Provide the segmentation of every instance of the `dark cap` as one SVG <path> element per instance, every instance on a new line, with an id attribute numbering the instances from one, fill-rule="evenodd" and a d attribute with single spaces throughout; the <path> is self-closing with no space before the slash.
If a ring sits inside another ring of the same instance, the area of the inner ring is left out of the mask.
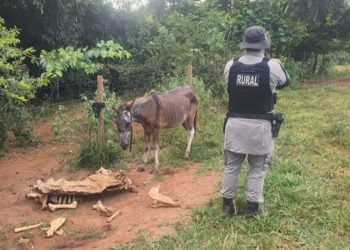
<path id="1" fill-rule="evenodd" d="M 256 49 L 263 50 L 270 47 L 269 41 L 267 40 L 265 28 L 261 26 L 250 26 L 245 32 L 244 42 L 240 43 L 240 48 L 243 49 Z"/>

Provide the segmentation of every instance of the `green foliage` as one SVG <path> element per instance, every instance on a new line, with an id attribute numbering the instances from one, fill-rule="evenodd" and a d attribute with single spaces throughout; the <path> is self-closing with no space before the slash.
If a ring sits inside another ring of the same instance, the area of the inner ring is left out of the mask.
<path id="1" fill-rule="evenodd" d="M 212 102 L 213 95 L 211 90 L 205 86 L 203 80 L 195 78 L 193 78 L 192 81 L 192 86 L 196 92 L 200 99 L 201 107 L 205 109 L 209 107 L 209 106 Z M 173 78 L 168 77 L 170 78 L 165 78 L 163 82 L 162 83 L 157 85 L 156 88 L 158 91 L 163 92 L 174 88 L 179 87 L 186 85 L 187 85 L 187 79 L 186 79 L 182 77 L 171 77 Z"/>
<path id="2" fill-rule="evenodd" d="M 61 105 L 59 105 L 57 110 L 55 113 L 54 117 L 54 121 L 52 122 L 52 126 L 55 138 L 66 138 L 70 135 L 74 133 L 74 129 L 76 129 L 79 125 L 80 127 L 80 117 L 70 117 L 65 106 Z"/>
<path id="3" fill-rule="evenodd" d="M 267 29 L 269 38 L 271 41 L 271 48 L 269 52 L 272 56 L 289 55 L 294 47 L 301 42 L 306 35 L 305 30 L 305 24 L 292 17 L 287 15 L 279 5 L 279 1 L 258 1 L 251 3 L 248 1 L 240 0 L 235 2 L 235 7 L 232 12 L 232 16 L 233 20 L 232 24 L 235 31 L 235 36 L 233 37 L 236 47 L 243 39 L 245 29 L 252 25 L 261 25 Z"/>
<path id="4" fill-rule="evenodd" d="M 113 94 L 105 90 L 104 100 L 105 104 L 104 112 L 105 138 L 103 150 L 100 153 L 98 146 L 98 126 L 97 119 L 92 111 L 91 107 L 94 101 L 90 100 L 83 96 L 83 99 L 85 99 L 85 104 L 84 102 L 85 109 L 89 110 L 88 116 L 87 127 L 87 137 L 82 141 L 78 158 L 79 160 L 79 165 L 82 167 L 98 167 L 102 165 L 115 165 L 121 161 L 122 157 L 122 150 L 117 140 L 116 130 L 114 126 L 114 107 L 119 101 L 117 97 Z"/>
<path id="5" fill-rule="evenodd" d="M 103 152 L 99 154 L 99 149 L 96 141 L 91 141 L 86 144 L 82 143 L 79 153 L 79 166 L 86 168 L 91 168 L 89 167 L 96 168 L 102 166 L 111 165 L 115 165 L 121 161 L 121 156 L 122 154 L 120 146 L 116 142 L 111 140 L 107 140 Z"/>
<path id="6" fill-rule="evenodd" d="M 350 63 L 350 52 L 341 50 L 339 51 L 337 51 L 328 55 L 330 58 L 330 63 L 333 65 L 349 65 Z"/>
<path id="7" fill-rule="evenodd" d="M 267 53 L 272 56 L 289 58 L 298 63 L 302 60 L 303 70 L 322 73 L 328 65 L 323 59 L 319 67 L 318 54 L 327 54 L 340 48 L 349 50 L 349 33 L 347 28 L 350 8 L 346 0 L 327 1 L 275 0 L 253 1 L 240 0 L 230 1 L 215 0 L 199 1 L 151 1 L 135 9 L 129 0 L 116 4 L 117 8 L 112 7 L 111 1 L 93 0 L 82 1 L 76 0 L 66 3 L 42 0 L 29 3 L 22 1 L 13 3 L 9 0 L 4 0 L 0 5 L 0 15 L 4 15 L 11 25 L 15 25 L 22 30 L 23 44 L 35 44 L 36 49 L 55 50 L 49 53 L 42 51 L 41 63 L 46 72 L 42 75 L 51 79 L 61 78 L 68 68 L 92 74 L 99 70 L 127 88 L 140 88 L 149 89 L 158 84 L 164 82 L 164 78 L 184 76 L 186 64 L 193 63 L 193 73 L 198 79 L 202 79 L 207 88 L 211 89 L 216 96 L 221 96 L 225 89 L 222 80 L 223 65 L 228 60 L 239 54 L 238 45 L 242 40 L 244 31 L 249 25 L 261 25 L 267 28 L 271 42 L 271 48 Z M 112 43 L 113 39 L 118 41 L 134 55 L 131 60 L 121 63 L 117 59 L 128 57 L 118 43 Z M 94 47 L 95 43 L 101 39 L 110 41 L 101 43 Z M 101 67 L 101 61 L 109 63 L 107 67 Z M 37 18 L 30 18 L 32 14 Z"/>
<path id="8" fill-rule="evenodd" d="M 70 70 L 82 70 L 89 74 L 93 74 L 103 67 L 102 60 L 114 60 L 118 59 L 129 58 L 131 55 L 118 44 L 113 41 L 100 41 L 95 48 L 74 49 L 73 47 L 62 48 L 48 52 L 43 50 L 40 56 L 40 64 L 44 71 L 41 75 L 41 78 L 30 77 L 27 67 L 24 62 L 29 58 L 35 64 L 38 60 L 34 54 L 35 50 L 33 48 L 21 49 L 17 47 L 20 41 L 18 38 L 19 33 L 17 29 L 7 29 L 4 25 L 4 21 L 0 17 L 0 98 L 0 121 L 2 133 L 0 143 L 0 148 L 4 148 L 6 142 L 7 134 L 6 129 L 11 129 L 19 142 L 29 142 L 33 140 L 32 132 L 29 123 L 29 115 L 24 104 L 35 96 L 37 88 L 48 84 L 51 79 L 61 78 L 66 71 Z"/>
<path id="9" fill-rule="evenodd" d="M 305 72 L 303 72 L 304 70 L 301 65 L 297 63 L 292 59 L 285 58 L 281 58 L 281 62 L 282 61 L 284 66 L 289 74 L 291 79 L 290 86 L 292 89 L 296 89 L 300 87 L 300 82 Z"/>
<path id="10" fill-rule="evenodd" d="M 128 58 L 131 56 L 129 52 L 125 51 L 119 44 L 112 41 L 100 41 L 95 48 L 87 49 L 75 49 L 72 47 L 62 48 L 48 52 L 47 53 L 44 49 L 41 53 L 40 58 L 40 65 L 46 71 L 41 75 L 45 79 L 50 79 L 61 78 L 65 72 L 69 69 L 79 70 L 83 70 L 87 74 L 94 74 L 99 70 L 103 68 L 103 64 L 95 61 L 97 59 L 119 59 Z"/>
<path id="11" fill-rule="evenodd" d="M 30 77 L 24 61 L 27 57 L 34 57 L 34 51 L 32 48 L 24 49 L 17 48 L 19 41 L 18 37 L 19 33 L 17 29 L 8 29 L 4 26 L 4 22 L 2 18 L 0 18 L 0 123 L 1 130 L 0 149 L 2 149 L 6 146 L 7 132 L 12 131 L 18 142 L 25 143 L 31 142 L 33 138 L 30 124 L 28 119 L 29 115 L 23 103 L 34 97 L 35 89 L 42 83 L 38 79 Z"/>
<path id="12" fill-rule="evenodd" d="M 7 132 L 8 134 L 8 129 L 4 123 L 5 122 L 0 122 L 0 152 L 2 152 L 5 148 L 6 142 L 8 137 Z"/>
<path id="13" fill-rule="evenodd" d="M 15 137 L 18 142 L 22 144 L 26 144 L 30 143 L 34 141 L 33 129 L 30 123 L 31 119 L 31 116 L 29 112 L 25 109 L 19 108 L 18 107 L 11 111 L 11 116 L 10 116 L 8 121 L 11 125 L 10 129 L 12 130 Z"/>
<path id="14" fill-rule="evenodd" d="M 7 102 L 16 103 L 22 103 L 34 97 L 35 89 L 36 87 L 41 86 L 39 80 L 29 76 L 27 68 L 23 61 L 27 58 L 33 58 L 34 49 L 30 48 L 24 50 L 16 47 L 20 42 L 18 38 L 19 32 L 15 29 L 7 29 L 4 25 L 4 21 L 0 16 L 0 84 L 1 106 L 5 106 Z"/>

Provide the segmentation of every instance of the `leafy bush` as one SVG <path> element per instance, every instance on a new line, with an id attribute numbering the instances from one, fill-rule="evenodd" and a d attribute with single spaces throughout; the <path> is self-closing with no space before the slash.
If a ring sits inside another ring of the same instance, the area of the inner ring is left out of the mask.
<path id="1" fill-rule="evenodd" d="M 7 129 L 6 125 L 2 122 L 0 122 L 0 152 L 4 150 L 5 148 L 6 143 L 8 135 L 7 134 Z"/>
<path id="2" fill-rule="evenodd" d="M 291 80 L 290 87 L 293 89 L 298 89 L 300 86 L 300 82 L 303 76 L 303 70 L 293 59 L 285 58 L 281 58 L 281 59 L 284 64 L 284 66 L 289 74 L 291 78 Z"/>
<path id="3" fill-rule="evenodd" d="M 30 123 L 31 119 L 30 113 L 21 105 L 11 105 L 10 103 L 0 108 L 1 115 L 0 118 L 0 150 L 5 150 L 8 136 L 8 132 L 12 132 L 15 137 L 17 142 L 21 144 L 28 144 L 34 141 L 33 129 Z"/>
<path id="4" fill-rule="evenodd" d="M 337 51 L 328 55 L 330 63 L 334 65 L 345 65 L 350 64 L 350 53 L 346 51 Z"/>
<path id="5" fill-rule="evenodd" d="M 54 134 L 56 137 L 65 136 L 67 132 L 67 130 L 72 129 L 71 126 L 67 126 L 67 122 L 71 121 L 70 120 L 68 115 L 66 111 L 67 111 L 65 107 L 63 105 L 59 105 L 58 108 L 59 109 L 55 112 L 55 116 L 52 126 Z"/>
<path id="6" fill-rule="evenodd" d="M 120 162 L 122 155 L 122 151 L 119 145 L 115 141 L 111 140 L 107 140 L 103 151 L 99 154 L 99 149 L 96 140 L 92 140 L 92 141 L 82 144 L 80 149 L 79 156 L 79 165 L 82 167 L 98 167 L 102 165 L 114 165 Z"/>
<path id="7" fill-rule="evenodd" d="M 212 100 L 212 93 L 210 89 L 206 88 L 202 80 L 197 78 L 193 78 L 192 85 L 192 86 L 200 98 L 201 106 L 202 107 L 208 106 L 208 105 Z M 186 79 L 182 77 L 174 77 L 170 78 L 164 79 L 164 83 L 160 85 L 160 84 L 156 87 L 157 89 L 158 90 L 162 92 L 165 91 L 178 87 L 186 85 Z"/>
<path id="8" fill-rule="evenodd" d="M 113 123 L 114 123 L 114 105 L 120 102 L 118 98 L 113 94 L 108 91 L 105 91 L 105 97 L 104 95 L 105 105 L 104 112 L 105 136 L 104 147 L 102 151 L 103 152 L 99 152 L 98 141 L 98 124 L 97 119 L 91 108 L 92 104 L 96 101 L 87 99 L 86 96 L 82 96 L 83 100 L 85 100 L 84 106 L 88 111 L 88 120 L 87 129 L 88 133 L 86 139 L 82 142 L 79 154 L 79 165 L 82 167 L 97 167 L 101 165 L 113 165 L 121 161 L 122 155 L 122 150 L 117 142 L 117 138 Z"/>

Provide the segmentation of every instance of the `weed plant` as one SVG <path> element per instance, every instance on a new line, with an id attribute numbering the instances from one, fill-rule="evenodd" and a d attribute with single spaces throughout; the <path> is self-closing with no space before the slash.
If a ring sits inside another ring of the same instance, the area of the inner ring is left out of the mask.
<path id="1" fill-rule="evenodd" d="M 92 105 L 95 101 L 84 95 L 82 96 L 83 104 L 77 105 L 71 107 L 59 106 L 56 112 L 53 124 L 53 130 L 56 139 L 62 140 L 66 143 L 74 143 L 80 145 L 78 156 L 74 158 L 70 157 L 66 159 L 67 169 L 73 169 L 79 166 L 85 168 L 96 168 L 102 166 L 113 166 L 119 163 L 122 158 L 122 153 L 117 140 L 116 130 L 114 124 L 114 112 L 113 107 L 119 103 L 118 98 L 113 94 L 107 91 L 106 90 L 104 98 L 105 107 L 104 110 L 104 122 L 105 126 L 104 133 L 104 146 L 102 151 L 100 152 L 98 145 L 98 119 L 92 109 Z"/>
<path id="2" fill-rule="evenodd" d="M 105 91 L 104 101 L 105 105 L 104 112 L 104 123 L 105 127 L 104 132 L 104 146 L 101 152 L 98 146 L 98 122 L 97 114 L 94 113 L 91 108 L 94 100 L 89 100 L 83 97 L 85 100 L 84 107 L 89 111 L 87 121 L 88 119 L 87 127 L 88 131 L 88 135 L 85 141 L 82 142 L 79 154 L 79 165 L 82 167 L 94 167 L 114 165 L 121 161 L 122 155 L 121 149 L 117 141 L 116 132 L 115 134 L 116 129 L 113 125 L 115 119 L 114 114 L 114 106 L 118 104 L 119 102 L 118 98 L 113 94 L 107 91 Z"/>
<path id="3" fill-rule="evenodd" d="M 31 143 L 35 142 L 33 134 L 33 128 L 31 122 L 31 115 L 24 106 L 19 106 L 13 105 L 8 103 L 0 108 L 1 115 L 0 116 L 0 152 L 6 149 L 7 145 L 8 133 L 12 132 L 15 138 L 17 143 L 22 145 Z"/>

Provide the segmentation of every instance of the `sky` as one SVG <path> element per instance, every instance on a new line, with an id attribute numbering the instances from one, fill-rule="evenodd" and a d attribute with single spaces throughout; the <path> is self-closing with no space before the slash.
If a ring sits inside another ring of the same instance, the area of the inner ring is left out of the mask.
<path id="1" fill-rule="evenodd" d="M 115 8 L 119 8 L 124 5 L 128 5 L 131 4 L 131 7 L 134 9 L 136 9 L 140 7 L 148 2 L 148 0 L 105 0 L 105 2 L 109 2 L 112 3 Z"/>

